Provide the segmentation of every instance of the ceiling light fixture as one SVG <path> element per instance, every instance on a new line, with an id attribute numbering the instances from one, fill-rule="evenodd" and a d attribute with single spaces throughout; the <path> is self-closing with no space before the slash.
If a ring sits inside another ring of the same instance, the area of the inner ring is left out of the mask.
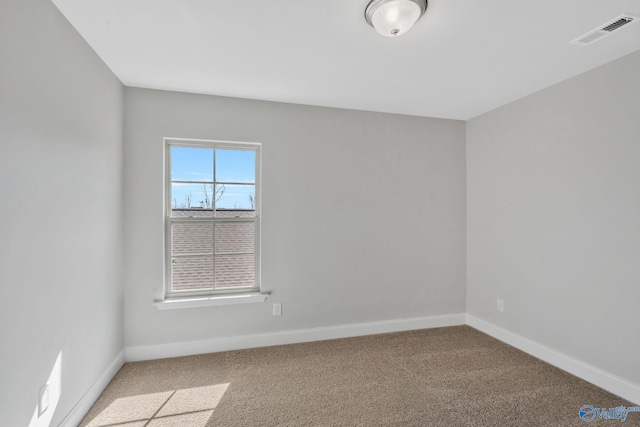
<path id="1" fill-rule="evenodd" d="M 380 34 L 387 37 L 396 37 L 405 33 L 415 24 L 425 12 L 427 8 L 427 0 L 371 0 L 365 10 L 365 20 Z"/>

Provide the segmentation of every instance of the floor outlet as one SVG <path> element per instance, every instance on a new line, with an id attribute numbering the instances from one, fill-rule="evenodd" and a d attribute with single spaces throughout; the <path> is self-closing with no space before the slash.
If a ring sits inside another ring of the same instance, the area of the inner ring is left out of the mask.
<path id="1" fill-rule="evenodd" d="M 276 316 L 280 316 L 282 313 L 282 303 L 274 303 L 273 306 L 273 315 Z"/>

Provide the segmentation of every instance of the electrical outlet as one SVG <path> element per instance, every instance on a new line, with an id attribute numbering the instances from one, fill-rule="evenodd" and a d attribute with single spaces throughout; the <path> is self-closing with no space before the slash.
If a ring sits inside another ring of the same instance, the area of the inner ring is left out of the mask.
<path id="1" fill-rule="evenodd" d="M 502 299 L 498 299 L 497 302 L 497 311 L 500 312 L 504 312 L 504 301 Z"/>
<path id="2" fill-rule="evenodd" d="M 46 411 L 49 406 L 50 397 L 49 382 L 41 387 L 39 391 L 38 410 L 38 417 L 42 416 L 42 414 Z"/>
<path id="3" fill-rule="evenodd" d="M 273 306 L 273 315 L 276 316 L 280 316 L 282 313 L 282 303 L 274 303 Z"/>

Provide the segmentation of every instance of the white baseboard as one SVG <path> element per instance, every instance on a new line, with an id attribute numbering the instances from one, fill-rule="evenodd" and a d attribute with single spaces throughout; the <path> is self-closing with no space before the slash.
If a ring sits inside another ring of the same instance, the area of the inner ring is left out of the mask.
<path id="1" fill-rule="evenodd" d="M 442 315 L 352 324 L 266 333 L 209 339 L 205 340 L 158 345 L 125 347 L 125 358 L 126 362 L 174 357 L 251 348 L 342 338 L 411 330 L 451 326 L 464 325 L 466 321 L 466 315 L 462 313 Z"/>
<path id="2" fill-rule="evenodd" d="M 467 324 L 472 327 L 548 363 L 602 388 L 635 404 L 640 405 L 640 386 L 629 382 L 619 377 L 545 346 L 502 328 L 472 315 L 467 314 Z"/>
<path id="3" fill-rule="evenodd" d="M 111 380 L 124 364 L 125 359 L 124 355 L 124 351 L 121 351 L 105 371 L 83 396 L 62 421 L 59 425 L 59 427 L 74 427 L 78 426 L 84 417 L 89 411 Z"/>
<path id="4" fill-rule="evenodd" d="M 361 323 L 266 333 L 160 345 L 128 347 L 120 353 L 97 381 L 90 388 L 59 425 L 61 427 L 74 427 L 78 425 L 108 384 L 125 362 L 147 360 L 250 348 L 370 335 L 384 333 L 462 325 L 466 324 L 493 337 L 636 404 L 640 405 L 640 386 L 629 382 L 612 374 L 533 341 L 469 314 L 459 313 L 453 314 Z"/>

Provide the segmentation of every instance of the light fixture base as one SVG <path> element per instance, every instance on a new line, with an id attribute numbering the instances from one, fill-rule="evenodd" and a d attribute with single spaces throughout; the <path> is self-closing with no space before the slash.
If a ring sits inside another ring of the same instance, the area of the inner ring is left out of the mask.
<path id="1" fill-rule="evenodd" d="M 369 25 L 370 25 L 383 36 L 391 37 L 395 37 L 407 31 L 416 22 L 420 19 L 425 12 L 428 6 L 427 0 L 371 0 L 365 10 L 365 19 Z M 409 23 L 407 27 L 406 23 L 404 29 L 399 28 L 392 25 L 392 28 L 388 28 L 380 29 L 380 19 L 377 23 L 374 16 L 379 9 L 382 12 L 385 8 L 382 6 L 388 6 L 394 3 L 414 3 L 419 9 L 419 13 L 414 21 Z"/>

